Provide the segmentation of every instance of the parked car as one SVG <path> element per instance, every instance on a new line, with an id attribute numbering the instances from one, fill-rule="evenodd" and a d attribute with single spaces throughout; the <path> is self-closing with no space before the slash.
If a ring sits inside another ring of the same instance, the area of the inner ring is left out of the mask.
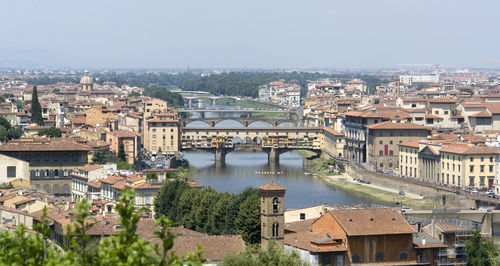
<path id="1" fill-rule="evenodd" d="M 400 190 L 399 193 L 401 195 L 405 195 L 405 192 L 402 190 Z"/>

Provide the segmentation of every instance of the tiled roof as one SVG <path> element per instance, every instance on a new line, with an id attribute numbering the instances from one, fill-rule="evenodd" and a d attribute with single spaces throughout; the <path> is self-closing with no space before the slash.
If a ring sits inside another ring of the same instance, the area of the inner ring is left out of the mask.
<path id="1" fill-rule="evenodd" d="M 419 144 L 420 140 L 412 140 L 414 141 L 404 142 L 399 144 L 399 146 L 404 146 L 408 147 L 419 148 Z"/>
<path id="2" fill-rule="evenodd" d="M 9 142 L 0 146 L 0 151 L 88 151 L 92 149 L 89 146 L 77 143 L 72 140 L 68 139 L 17 139 L 19 140 Z"/>
<path id="3" fill-rule="evenodd" d="M 401 129 L 411 129 L 415 130 L 419 129 L 426 130 L 430 130 L 430 129 L 424 126 L 419 125 L 412 123 L 394 123 L 390 121 L 385 121 L 387 122 L 383 122 L 366 126 L 366 128 L 373 129 L 388 129 L 392 130 Z"/>
<path id="4" fill-rule="evenodd" d="M 500 153 L 500 149 L 494 147 L 484 146 L 476 146 L 469 144 L 463 143 L 456 143 L 452 144 L 444 145 L 440 152 L 446 152 L 458 154 L 496 154 Z"/>
<path id="5" fill-rule="evenodd" d="M 323 130 L 333 135 L 338 136 L 344 136 L 344 134 L 338 132 L 330 128 L 324 127 Z"/>
<path id="6" fill-rule="evenodd" d="M 307 219 L 309 220 L 304 220 L 288 223 L 285 224 L 284 230 L 287 231 L 293 232 L 310 231 L 312 230 L 312 224 L 318 219 Z"/>
<path id="7" fill-rule="evenodd" d="M 87 172 L 95 170 L 102 168 L 102 165 L 96 164 L 93 165 L 89 164 L 83 167 L 77 168 L 79 170 L 85 171 Z"/>
<path id="8" fill-rule="evenodd" d="M 309 231 L 298 232 L 288 233 L 284 235 L 284 242 L 286 245 L 295 247 L 303 250 L 307 250 L 313 252 L 336 252 L 347 251 L 347 247 L 342 244 L 342 240 L 339 236 L 335 236 L 330 233 L 317 233 Z"/>
<path id="9" fill-rule="evenodd" d="M 469 115 L 469 117 L 492 117 L 492 115 L 488 110 L 484 110 L 484 111 L 479 112 Z"/>
<path id="10" fill-rule="evenodd" d="M 387 208 L 374 208 L 372 209 L 339 210 L 332 210 L 330 212 L 341 226 L 348 236 L 375 235 L 400 234 L 413 234 L 415 231 L 401 215 L 395 209 Z"/>
<path id="11" fill-rule="evenodd" d="M 439 227 L 444 231 L 442 232 L 454 232 L 458 231 L 471 230 L 470 228 L 461 227 L 453 225 L 448 223 L 442 222 L 435 222 L 435 225 Z"/>
<path id="12" fill-rule="evenodd" d="M 106 132 L 109 134 L 120 138 L 131 137 L 136 137 L 141 135 L 138 133 L 133 132 L 129 131 L 121 130 L 118 130 L 114 131 Z"/>
<path id="13" fill-rule="evenodd" d="M 260 186 L 259 189 L 259 190 L 276 191 L 286 191 L 286 188 L 277 184 L 273 182 L 270 183 L 265 185 Z"/>
<path id="14" fill-rule="evenodd" d="M 429 103 L 456 103 L 457 101 L 457 99 L 453 98 L 433 98 L 428 100 Z"/>
<path id="15" fill-rule="evenodd" d="M 430 114 L 426 114 L 425 117 L 427 119 L 443 119 L 443 118 L 436 115 Z"/>

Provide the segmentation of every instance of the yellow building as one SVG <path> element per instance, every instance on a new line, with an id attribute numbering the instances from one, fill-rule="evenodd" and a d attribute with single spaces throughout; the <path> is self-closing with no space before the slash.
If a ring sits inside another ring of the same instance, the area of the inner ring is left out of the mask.
<path id="1" fill-rule="evenodd" d="M 97 124 L 102 125 L 106 123 L 107 121 L 117 119 L 118 115 L 116 113 L 110 112 L 105 111 L 94 107 L 91 108 L 85 111 L 86 117 L 86 124 L 94 126 L 99 125 Z"/>
<path id="2" fill-rule="evenodd" d="M 500 153 L 500 149 L 486 146 L 480 146 L 467 143 L 449 142 L 434 142 L 424 140 L 419 142 L 417 141 L 402 143 L 399 145 L 400 159 L 400 173 L 405 176 L 416 177 L 423 180 L 437 182 L 458 187 L 492 188 L 494 185 L 496 155 Z"/>
<path id="3" fill-rule="evenodd" d="M 131 164 L 135 164 L 136 159 L 138 158 L 139 152 L 139 140 L 140 134 L 134 132 L 121 130 L 112 131 L 106 133 L 106 138 L 107 143 L 111 145 L 110 146 L 111 150 L 117 154 L 119 153 L 119 146 L 123 143 L 127 163 Z"/>
<path id="4" fill-rule="evenodd" d="M 144 144 L 144 148 L 150 152 L 155 153 L 172 153 L 176 154 L 179 150 L 179 124 L 178 120 L 172 119 L 162 116 L 158 116 L 155 118 L 144 121 L 146 125 L 143 130 L 143 134 L 145 137 Z"/>
<path id="5" fill-rule="evenodd" d="M 338 132 L 330 128 L 325 127 L 323 132 L 323 149 L 328 156 L 332 157 L 343 158 L 343 153 L 345 142 L 344 134 Z"/>

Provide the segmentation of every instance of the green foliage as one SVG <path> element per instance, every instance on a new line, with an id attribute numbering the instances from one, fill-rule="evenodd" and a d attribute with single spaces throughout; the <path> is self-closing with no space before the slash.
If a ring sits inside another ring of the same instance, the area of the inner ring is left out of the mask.
<path id="1" fill-rule="evenodd" d="M 100 164 L 104 164 L 110 162 L 114 162 L 118 160 L 115 154 L 112 152 L 108 150 L 102 149 L 96 150 L 92 158 L 92 162 L 95 163 Z"/>
<path id="2" fill-rule="evenodd" d="M 155 173 L 149 173 L 146 175 L 146 179 L 149 180 L 158 180 L 158 175 Z"/>
<path id="3" fill-rule="evenodd" d="M 6 101 L 6 97 L 5 96 L 0 94 L 0 102 L 5 102 Z"/>
<path id="4" fill-rule="evenodd" d="M 250 243 L 258 243 L 260 240 L 260 208 L 255 208 L 255 206 L 260 206 L 260 198 L 258 194 L 252 194 L 245 199 L 241 204 L 239 208 L 238 214 L 235 221 L 236 228 L 236 232 L 241 235 L 245 242 Z"/>
<path id="5" fill-rule="evenodd" d="M 141 95 L 138 91 L 133 91 L 127 96 L 130 97 L 137 97 Z"/>
<path id="6" fill-rule="evenodd" d="M 202 190 L 193 189 L 183 181 L 177 180 L 167 183 L 160 190 L 158 194 L 155 198 L 154 206 L 156 215 L 164 215 L 168 218 L 176 221 L 175 225 L 182 225 L 187 228 L 210 234 L 241 234 L 244 240 L 248 243 L 258 243 L 260 240 L 260 204 L 258 190 L 250 188 L 239 194 L 219 193 L 209 187 Z"/>
<path id="7" fill-rule="evenodd" d="M 32 93 L 31 106 L 31 121 L 39 125 L 43 125 L 42 109 L 41 105 L 39 101 L 37 91 L 37 87 L 35 86 L 34 85 Z"/>
<path id="8" fill-rule="evenodd" d="M 488 239 L 481 236 L 480 232 L 477 228 L 473 233 L 472 237 L 467 241 L 466 246 L 466 251 L 467 265 L 476 266 L 484 266 L 495 265 L 494 262 L 495 258 L 500 254 L 498 249 L 494 245 L 491 239 Z"/>
<path id="9" fill-rule="evenodd" d="M 17 139 L 21 137 L 22 133 L 22 131 L 17 127 L 15 127 L 11 126 L 10 122 L 4 118 L 0 116 L 0 141 L 4 142 L 13 139 Z"/>
<path id="10" fill-rule="evenodd" d="M 126 157 L 124 146 L 124 144 L 122 143 L 120 143 L 118 148 L 118 152 L 117 156 L 119 160 L 124 161 L 126 161 L 127 158 Z"/>
<path id="11" fill-rule="evenodd" d="M 118 171 L 119 170 L 133 170 L 137 167 L 133 164 L 130 164 L 124 161 L 116 161 Z"/>
<path id="12" fill-rule="evenodd" d="M 4 183 L 0 183 L 0 189 L 10 189 L 14 188 L 12 184 L 7 182 L 2 182 Z"/>
<path id="13" fill-rule="evenodd" d="M 159 238 L 162 245 L 161 252 L 158 245 L 154 245 L 139 237 L 136 231 L 141 211 L 134 207 L 134 195 L 132 190 L 125 190 L 119 199 L 119 203 L 116 207 L 120 216 L 120 221 L 123 228 L 117 235 L 108 237 L 100 244 L 95 241 L 91 241 L 89 235 L 85 234 L 95 221 L 90 215 L 89 209 L 90 205 L 84 201 L 78 202 L 76 207 L 73 211 L 74 221 L 73 225 L 68 225 L 65 236 L 68 240 L 68 247 L 63 247 L 64 251 L 59 247 L 55 246 L 52 241 L 47 240 L 51 234 L 48 221 L 46 217 L 46 208 L 43 213 L 42 222 L 35 225 L 35 229 L 40 233 L 31 233 L 26 231 L 25 225 L 21 225 L 13 232 L 6 230 L 0 230 L 0 265 L 80 265 L 84 266 L 91 265 L 201 265 L 207 261 L 202 256 L 202 250 L 200 246 L 194 251 L 181 258 L 171 251 L 174 245 L 174 235 L 169 229 L 172 225 L 171 220 L 161 216 L 157 221 L 157 225 L 161 228 L 153 233 Z"/>
<path id="14" fill-rule="evenodd" d="M 225 266 L 256 266 L 265 265 L 288 266 L 295 266 L 308 265 L 301 261 L 300 256 L 295 252 L 292 253 L 284 250 L 284 248 L 273 242 L 269 242 L 266 249 L 257 245 L 252 245 L 248 246 L 245 250 L 237 254 L 231 255 L 225 258 L 222 265 Z"/>
<path id="15" fill-rule="evenodd" d="M 55 127 L 49 127 L 51 128 L 46 128 L 39 131 L 38 136 L 45 136 L 49 138 L 60 138 L 62 135 L 62 133 L 60 129 Z"/>
<path id="16" fill-rule="evenodd" d="M 144 95 L 149 96 L 154 98 L 158 98 L 164 100 L 168 102 L 168 104 L 176 108 L 181 107 L 184 105 L 183 99 L 181 95 L 177 93 L 169 91 L 168 89 L 164 87 L 160 87 L 156 85 L 151 85 L 144 90 Z"/>

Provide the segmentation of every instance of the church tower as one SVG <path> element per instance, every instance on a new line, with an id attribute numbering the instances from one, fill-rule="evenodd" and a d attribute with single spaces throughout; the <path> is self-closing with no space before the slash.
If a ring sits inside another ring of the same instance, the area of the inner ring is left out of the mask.
<path id="1" fill-rule="evenodd" d="M 284 237 L 284 196 L 287 189 L 273 182 L 259 187 L 259 191 L 261 199 L 261 245 L 265 246 L 267 242 L 271 240 L 283 243 Z"/>
<path id="2" fill-rule="evenodd" d="M 89 75 L 89 71 L 87 70 L 85 70 L 84 75 L 81 79 L 80 82 L 80 86 L 83 92 L 84 91 L 91 91 L 93 88 L 93 80 Z"/>

